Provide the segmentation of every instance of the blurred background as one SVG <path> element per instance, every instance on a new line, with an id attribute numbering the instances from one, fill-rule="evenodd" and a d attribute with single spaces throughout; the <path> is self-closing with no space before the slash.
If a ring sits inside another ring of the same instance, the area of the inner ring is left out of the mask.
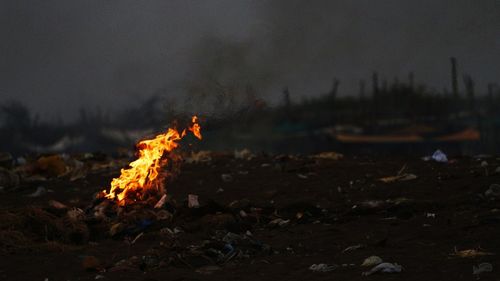
<path id="1" fill-rule="evenodd" d="M 231 0 L 203 1 L 72 1 L 56 0 L 37 1 L 1 0 L 0 5 L 0 61 L 0 150 L 14 154 L 100 151 L 108 153 L 131 148 L 138 140 L 163 131 L 176 120 L 181 123 L 194 113 L 200 116 L 204 141 L 196 144 L 200 149 L 227 150 L 246 148 L 268 152 L 308 153 L 331 150 L 347 153 L 426 155 L 439 148 L 451 154 L 499 153 L 500 147 L 500 2 L 496 0 L 475 1 L 471 0 L 306 1 L 290 0 L 260 1 Z"/>

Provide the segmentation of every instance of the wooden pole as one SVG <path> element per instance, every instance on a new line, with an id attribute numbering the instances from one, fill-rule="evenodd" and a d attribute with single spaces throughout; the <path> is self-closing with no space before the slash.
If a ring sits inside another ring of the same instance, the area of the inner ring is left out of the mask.
<path id="1" fill-rule="evenodd" d="M 457 98 L 458 98 L 459 95 L 458 90 L 457 70 L 457 65 L 455 56 L 450 58 L 451 66 L 451 72 L 452 92 L 454 97 Z"/>

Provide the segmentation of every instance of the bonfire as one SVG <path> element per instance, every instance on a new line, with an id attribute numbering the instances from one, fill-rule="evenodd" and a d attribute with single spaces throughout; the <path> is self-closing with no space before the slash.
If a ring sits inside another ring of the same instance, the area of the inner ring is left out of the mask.
<path id="1" fill-rule="evenodd" d="M 116 201 L 118 205 L 123 206 L 135 202 L 145 200 L 152 196 L 157 197 L 166 195 L 166 191 L 164 187 L 165 180 L 174 173 L 164 168 L 174 163 L 178 158 L 177 154 L 173 153 L 175 149 L 179 147 L 179 141 L 182 139 L 190 132 L 196 137 L 201 140 L 201 128 L 198 122 L 198 118 L 193 116 L 189 127 L 180 132 L 174 128 L 169 128 L 166 133 L 161 134 L 151 139 L 143 140 L 136 145 L 138 152 L 138 158 L 129 164 L 129 167 L 122 169 L 119 177 L 112 180 L 109 192 L 103 190 L 102 194 L 105 198 Z"/>

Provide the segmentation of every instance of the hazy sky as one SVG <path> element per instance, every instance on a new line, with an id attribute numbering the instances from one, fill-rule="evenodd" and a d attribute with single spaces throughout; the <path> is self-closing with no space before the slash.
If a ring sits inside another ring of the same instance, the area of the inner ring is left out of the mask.
<path id="1" fill-rule="evenodd" d="M 186 95 L 186 88 L 210 76 L 222 81 L 232 80 L 254 85 L 260 95 L 270 100 L 280 98 L 282 86 L 288 85 L 293 97 L 317 95 L 328 90 L 334 76 L 341 80 L 340 95 L 357 94 L 357 84 L 360 78 L 368 79 L 374 69 L 391 81 L 396 74 L 405 79 L 409 71 L 414 71 L 416 79 L 440 90 L 449 85 L 449 55 L 457 56 L 460 71 L 470 73 L 477 82 L 478 92 L 485 91 L 487 82 L 500 82 L 500 0 L 426 0 L 300 1 L 294 0 L 272 1 L 214 0 L 210 1 L 168 0 L 152 1 L 54 0 L 0 0 L 0 102 L 17 98 L 47 119 L 59 114 L 69 120 L 76 116 L 80 107 L 99 108 L 109 112 L 137 103 L 161 89 L 173 97 Z"/>

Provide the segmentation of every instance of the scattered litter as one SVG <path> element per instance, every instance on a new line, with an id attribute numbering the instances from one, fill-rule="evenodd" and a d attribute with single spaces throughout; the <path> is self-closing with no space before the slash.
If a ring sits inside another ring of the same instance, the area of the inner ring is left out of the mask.
<path id="1" fill-rule="evenodd" d="M 207 275 L 214 273 L 216 271 L 221 270 L 221 267 L 212 265 L 207 265 L 209 266 L 204 266 L 197 269 L 196 270 L 195 272 L 200 274 Z"/>
<path id="2" fill-rule="evenodd" d="M 44 195 L 46 192 L 47 194 L 47 189 L 45 187 L 41 186 L 37 187 L 36 191 L 26 196 L 31 197 L 38 197 Z"/>
<path id="3" fill-rule="evenodd" d="M 438 162 L 443 163 L 447 163 L 448 161 L 447 155 L 445 153 L 438 149 L 433 154 L 431 158 L 435 161 Z"/>
<path id="4" fill-rule="evenodd" d="M 64 175 L 68 172 L 68 168 L 65 162 L 63 157 L 60 155 L 50 155 L 52 156 L 48 156 L 40 157 L 37 161 L 38 168 L 43 172 L 50 176 L 55 176 L 59 177 Z"/>
<path id="5" fill-rule="evenodd" d="M 491 184 L 489 188 L 485 192 L 485 196 L 489 198 L 500 198 L 500 185 L 498 184 Z"/>
<path id="6" fill-rule="evenodd" d="M 110 228 L 109 232 L 110 236 L 114 236 L 120 233 L 125 230 L 126 226 L 124 223 L 114 223 Z"/>
<path id="7" fill-rule="evenodd" d="M 478 154 L 480 155 L 475 155 L 474 158 L 478 160 L 489 158 L 491 158 L 494 156 L 487 154 Z"/>
<path id="8" fill-rule="evenodd" d="M 240 210 L 239 214 L 240 216 L 240 217 L 244 218 L 248 216 L 246 212 L 244 210 Z"/>
<path id="9" fill-rule="evenodd" d="M 167 196 L 165 193 L 155 205 L 154 208 L 159 209 L 157 208 L 162 208 L 164 206 L 166 202 Z"/>
<path id="10" fill-rule="evenodd" d="M 198 208 L 200 207 L 198 199 L 198 195 L 189 194 L 188 197 L 188 207 L 191 208 Z"/>
<path id="11" fill-rule="evenodd" d="M 350 246 L 343 250 L 342 253 L 344 253 L 352 251 L 363 248 L 365 246 L 361 244 L 357 244 L 357 245 Z"/>
<path id="12" fill-rule="evenodd" d="M 316 272 L 327 272 L 335 270 L 337 267 L 338 269 L 338 265 L 329 265 L 322 263 L 318 264 L 314 264 L 309 267 L 310 270 Z"/>
<path id="13" fill-rule="evenodd" d="M 323 152 L 312 156 L 312 158 L 321 159 L 338 160 L 342 159 L 344 156 L 345 155 L 336 152 L 330 151 L 332 152 Z"/>
<path id="14" fill-rule="evenodd" d="M 96 275 L 95 278 L 95 280 L 103 279 L 106 277 L 102 275 Z"/>
<path id="15" fill-rule="evenodd" d="M 104 201 L 102 201 L 104 202 L 94 207 L 94 217 L 105 220 L 107 217 L 105 212 L 107 208 L 108 205 L 106 203 L 108 202 Z"/>
<path id="16" fill-rule="evenodd" d="M 463 250 L 459 251 L 455 248 L 455 251 L 453 255 L 458 257 L 465 258 L 472 258 L 480 256 L 485 256 L 494 255 L 493 253 L 481 251 L 480 250 L 472 249 Z"/>
<path id="17" fill-rule="evenodd" d="M 223 174 L 222 173 L 221 178 L 224 182 L 229 182 L 233 180 L 233 178 L 231 174 Z"/>
<path id="18" fill-rule="evenodd" d="M 48 202 L 49 206 L 50 206 L 56 209 L 66 209 L 69 207 L 64 204 L 55 200 L 51 200 Z"/>
<path id="19" fill-rule="evenodd" d="M 287 225 L 288 223 L 289 225 L 290 220 L 284 220 L 280 218 L 276 218 L 278 219 L 275 219 L 270 222 L 269 223 L 270 226 L 280 226 L 282 227 Z"/>
<path id="20" fill-rule="evenodd" d="M 250 150 L 245 148 L 246 149 L 239 150 L 241 151 L 235 150 L 234 153 L 234 158 L 237 159 L 251 160 L 251 159 L 255 158 L 255 156 Z"/>
<path id="21" fill-rule="evenodd" d="M 173 236 L 175 235 L 174 231 L 173 231 L 169 228 L 167 227 L 163 227 L 165 228 L 160 229 L 160 233 L 165 234 L 169 234 L 167 235 Z"/>
<path id="22" fill-rule="evenodd" d="M 171 220 L 173 216 L 171 213 L 166 210 L 161 210 L 156 213 L 156 218 L 159 220 Z"/>
<path id="23" fill-rule="evenodd" d="M 10 168 L 12 165 L 14 161 L 14 160 L 13 156 L 9 153 L 4 152 L 0 152 L 0 165 L 1 167 Z"/>
<path id="24" fill-rule="evenodd" d="M 407 173 L 400 175 L 392 176 L 381 178 L 379 180 L 385 183 L 390 183 L 398 181 L 407 181 L 414 180 L 418 178 L 415 174 L 405 174 Z"/>
<path id="25" fill-rule="evenodd" d="M 207 163 L 211 161 L 212 159 L 212 152 L 210 151 L 200 151 L 196 152 L 191 152 L 191 154 L 189 157 L 185 158 L 185 161 L 188 163 Z"/>
<path id="26" fill-rule="evenodd" d="M 99 260 L 94 256 L 85 256 L 83 259 L 82 263 L 82 267 L 87 271 L 94 271 L 98 270 L 101 266 L 101 264 Z"/>
<path id="27" fill-rule="evenodd" d="M 8 188 L 11 187 L 17 187 L 20 183 L 20 178 L 18 174 L 7 169 L 0 167 L 0 186 L 3 186 Z"/>
<path id="28" fill-rule="evenodd" d="M 379 272 L 384 273 L 398 273 L 402 271 L 402 266 L 396 263 L 380 263 L 367 272 L 363 272 L 362 276 L 368 276 L 375 273 Z"/>
<path id="29" fill-rule="evenodd" d="M 482 273 L 488 272 L 492 272 L 493 271 L 493 267 L 492 264 L 488 263 L 482 263 L 477 266 L 473 266 L 473 273 L 474 275 L 478 275 Z"/>
<path id="30" fill-rule="evenodd" d="M 366 258 L 361 265 L 361 266 L 368 267 L 377 265 L 382 263 L 383 261 L 380 257 L 376 256 L 371 256 L 367 258 Z"/>
<path id="31" fill-rule="evenodd" d="M 144 234 L 144 232 L 142 232 L 136 236 L 132 241 L 131 244 L 135 244 L 139 238 L 141 238 Z"/>
<path id="32" fill-rule="evenodd" d="M 224 190 L 223 188 L 219 188 L 216 190 L 216 194 L 219 194 L 225 191 Z"/>
<path id="33" fill-rule="evenodd" d="M 81 221 L 85 219 L 85 213 L 82 209 L 78 208 L 73 208 L 67 212 L 67 217 L 68 217 L 70 221 L 74 222 Z"/>
<path id="34" fill-rule="evenodd" d="M 309 177 L 307 175 L 303 174 L 299 174 L 301 173 L 297 174 L 297 176 L 301 179 L 306 179 Z"/>

